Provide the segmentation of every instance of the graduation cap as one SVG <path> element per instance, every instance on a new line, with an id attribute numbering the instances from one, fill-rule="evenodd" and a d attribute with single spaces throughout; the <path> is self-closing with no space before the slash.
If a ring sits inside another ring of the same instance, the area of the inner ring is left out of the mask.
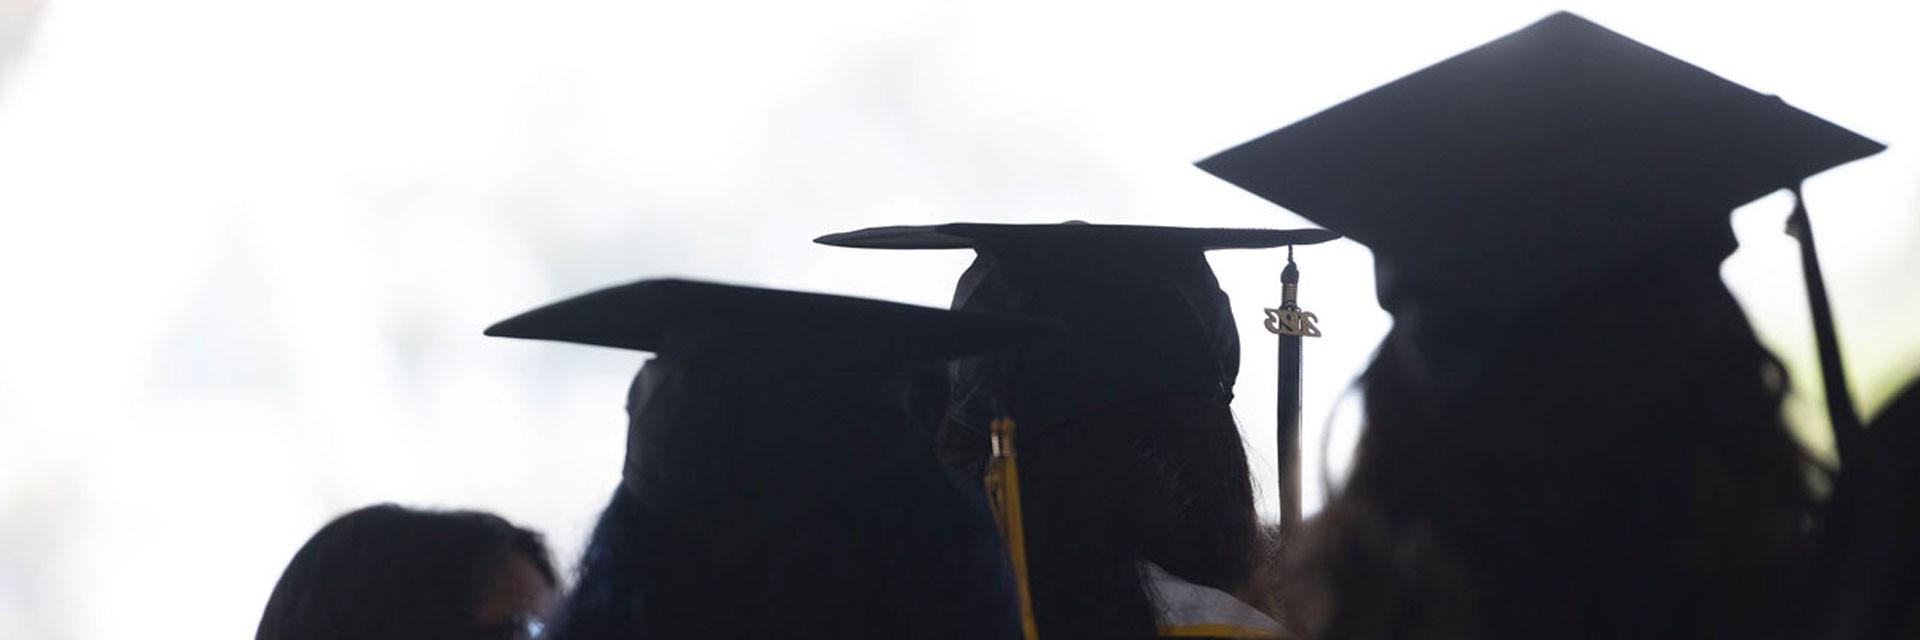
<path id="1" fill-rule="evenodd" d="M 1506 329 L 1527 325 L 1538 312 L 1626 281 L 1681 308 L 1698 293 L 1719 290 L 1718 265 L 1735 247 L 1728 218 L 1731 209 L 1777 190 L 1794 189 L 1805 177 L 1880 151 L 1884 146 L 1568 13 L 1560 13 L 1200 162 L 1200 168 L 1374 249 L 1381 305 L 1396 316 L 1396 332 L 1433 335 L 1471 331 L 1476 325 Z M 1839 360 L 1803 214 L 1796 215 L 1810 279 L 1836 433 L 1853 431 Z"/>
<path id="2" fill-rule="evenodd" d="M 956 420 L 984 433 L 987 418 L 1001 411 L 1031 427 L 1052 424 L 1124 399 L 1171 392 L 1229 397 L 1239 368 L 1239 340 L 1228 302 L 1203 254 L 1209 250 L 1314 244 L 1338 237 L 1323 230 L 1216 229 L 1073 223 L 1059 224 L 955 224 L 882 227 L 822 236 L 815 242 L 844 247 L 891 249 L 974 249 L 977 258 L 959 280 L 951 307 L 956 309 L 1012 313 L 1060 321 L 1067 333 L 983 358 L 964 359 L 956 367 Z"/>
<path id="3" fill-rule="evenodd" d="M 622 487 L 652 511 L 677 520 L 764 524 L 815 505 L 822 497 L 888 466 L 920 464 L 939 473 L 932 451 L 932 429 L 913 405 L 920 372 L 935 371 L 943 360 L 1002 347 L 1052 331 L 1044 322 L 912 306 L 874 300 L 677 280 L 645 280 L 580 295 L 529 311 L 487 328 L 486 335 L 579 343 L 654 352 L 633 382 L 628 399 L 630 422 Z"/>

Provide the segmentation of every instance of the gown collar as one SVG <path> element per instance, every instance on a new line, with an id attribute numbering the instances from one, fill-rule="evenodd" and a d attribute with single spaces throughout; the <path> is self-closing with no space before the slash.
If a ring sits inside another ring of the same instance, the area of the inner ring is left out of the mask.
<path id="1" fill-rule="evenodd" d="M 1154 563 L 1141 562 L 1142 573 L 1155 606 L 1158 635 L 1162 637 L 1191 637 L 1269 639 L 1288 637 L 1281 625 L 1271 617 L 1222 590 L 1190 582 L 1173 575 Z"/>

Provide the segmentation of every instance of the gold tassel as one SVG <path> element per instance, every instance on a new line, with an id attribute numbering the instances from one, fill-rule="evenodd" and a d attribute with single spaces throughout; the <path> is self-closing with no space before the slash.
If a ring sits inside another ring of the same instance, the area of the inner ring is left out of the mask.
<path id="1" fill-rule="evenodd" d="M 985 478 L 985 487 L 991 510 L 1000 527 L 1008 552 L 1015 579 L 1020 611 L 1022 633 L 1025 640 L 1037 640 L 1038 636 L 1031 600 L 1027 569 L 1017 467 L 1014 446 L 1015 422 L 1009 418 L 998 418 L 991 423 L 992 456 Z"/>

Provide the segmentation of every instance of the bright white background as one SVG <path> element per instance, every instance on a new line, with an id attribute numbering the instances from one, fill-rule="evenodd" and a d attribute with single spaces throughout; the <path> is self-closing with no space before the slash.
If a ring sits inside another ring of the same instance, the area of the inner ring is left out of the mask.
<path id="1" fill-rule="evenodd" d="M 646 276 L 682 275 L 943 305 L 967 254 L 858 252 L 809 245 L 816 234 L 878 224 L 979 220 L 1298 226 L 1304 221 L 1192 169 L 1190 162 L 1540 18 L 1560 6 L 1536 3 L 1039 2 L 663 2 L 352 0 L 0 0 L 0 638 L 249 637 L 271 585 L 296 546 L 334 514 L 375 501 L 485 508 L 546 531 L 567 564 L 618 476 L 624 388 L 641 354 L 481 338 L 489 322 L 566 294 Z M 1920 25 L 1904 7 L 1593 1 L 1568 9 L 1892 145 L 1890 152 L 1819 176 L 1808 188 L 1858 397 L 1870 414 L 1920 362 L 1920 187 Z M 1353 410 L 1332 411 L 1389 321 L 1373 303 L 1367 252 L 1347 242 L 1301 249 L 1304 305 L 1320 314 L 1327 336 L 1309 343 L 1308 424 L 1316 450 L 1322 425 L 1351 423 Z M 1725 275 L 1806 393 L 1790 407 L 1819 447 L 1818 387 L 1793 244 L 1777 231 L 1789 203 L 1776 194 L 1735 217 L 1744 245 Z M 1274 297 L 1280 252 L 1221 252 L 1212 259 L 1239 308 L 1246 353 L 1237 406 L 1262 480 L 1272 484 L 1272 366 L 1258 308 Z"/>

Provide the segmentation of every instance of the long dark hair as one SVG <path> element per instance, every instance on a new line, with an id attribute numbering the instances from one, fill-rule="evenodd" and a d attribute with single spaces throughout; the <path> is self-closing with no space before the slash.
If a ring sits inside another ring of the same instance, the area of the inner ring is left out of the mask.
<path id="1" fill-rule="evenodd" d="M 511 554 L 523 555 L 552 586 L 559 584 L 542 536 L 487 513 L 471 511 L 438 512 L 413 510 L 383 503 L 344 514 L 318 530 L 293 557 L 272 592 L 256 633 L 256 640 L 328 640 L 348 638 L 367 640 L 473 639 L 486 637 L 476 619 L 483 592 Z"/>
<path id="2" fill-rule="evenodd" d="M 1782 628 L 1791 584 L 1803 569 L 1813 502 L 1807 480 L 1814 469 L 1779 417 L 1786 379 L 1780 364 L 1757 342 L 1739 309 L 1721 290 L 1721 298 L 1647 311 L 1622 311 L 1625 298 L 1614 298 L 1610 315 L 1572 305 L 1532 325 L 1551 329 L 1503 337 L 1509 345 L 1447 344 L 1394 328 L 1363 375 L 1365 426 L 1349 482 L 1290 553 L 1286 595 L 1300 631 L 1313 638 L 1482 638 L 1763 637 Z M 1435 374 L 1435 345 L 1475 359 L 1471 376 Z"/>
<path id="3" fill-rule="evenodd" d="M 553 640 L 591 640 L 637 638 L 1011 638 L 1015 630 L 1014 603 L 990 521 L 932 464 L 907 464 L 876 475 L 852 494 L 790 519 L 769 530 L 721 537 L 697 524 L 671 521 L 652 513 L 623 490 L 616 490 L 596 525 L 582 559 L 578 583 L 548 633 Z"/>
<path id="4" fill-rule="evenodd" d="M 1040 636 L 1059 638 L 1153 638 L 1156 634 L 1154 610 L 1139 565 L 1149 561 L 1188 581 L 1247 596 L 1258 559 L 1259 530 L 1244 443 L 1223 397 L 1167 393 L 1115 404 L 1052 425 L 1021 425 L 1017 431 L 1023 510 L 1032 599 Z M 977 469 L 988 453 L 985 436 L 955 423 L 942 430 L 942 456 L 952 469 Z"/>

